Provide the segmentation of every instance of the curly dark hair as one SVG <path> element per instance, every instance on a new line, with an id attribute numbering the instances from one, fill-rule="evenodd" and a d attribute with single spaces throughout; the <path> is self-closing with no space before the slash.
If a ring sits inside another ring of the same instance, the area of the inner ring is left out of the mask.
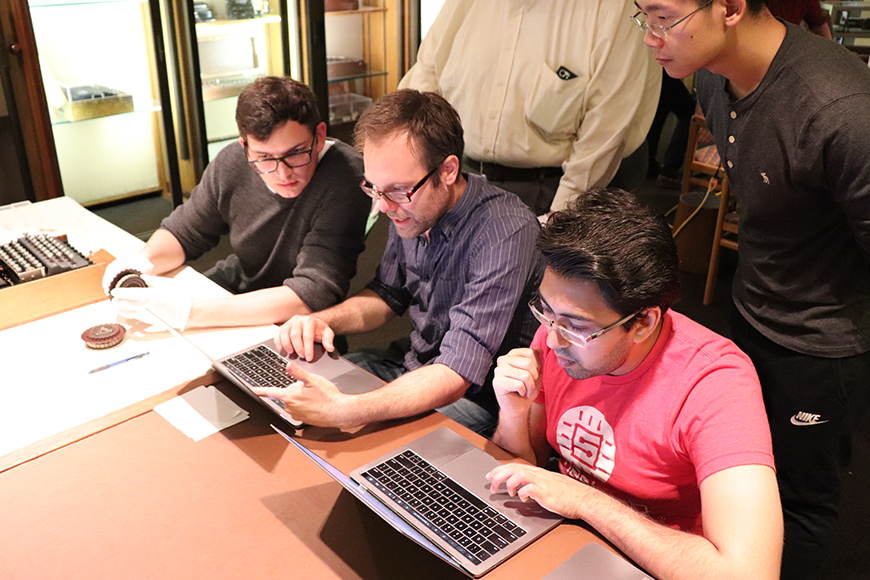
<path id="1" fill-rule="evenodd" d="M 538 247 L 545 258 L 547 267 L 560 276 L 571 279 L 596 282 L 603 297 L 611 309 L 624 316 L 658 305 L 664 313 L 680 295 L 679 259 L 670 228 L 663 216 L 643 204 L 632 194 L 619 189 L 593 189 L 578 195 L 566 210 L 557 212 L 551 215 L 538 240 Z"/>
<path id="2" fill-rule="evenodd" d="M 294 121 L 306 126 L 313 135 L 320 120 L 316 97 L 309 87 L 288 77 L 264 76 L 245 87 L 238 99 L 235 118 L 241 137 L 246 141 L 249 136 L 260 141 L 266 141 L 277 127 L 288 121 Z"/>

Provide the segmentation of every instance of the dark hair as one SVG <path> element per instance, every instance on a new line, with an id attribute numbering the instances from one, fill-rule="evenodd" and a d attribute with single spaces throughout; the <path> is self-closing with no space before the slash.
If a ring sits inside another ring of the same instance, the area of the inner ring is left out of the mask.
<path id="1" fill-rule="evenodd" d="M 236 121 L 241 137 L 246 140 L 249 136 L 261 141 L 266 141 L 277 127 L 288 121 L 294 121 L 306 126 L 313 135 L 320 121 L 320 117 L 315 96 L 309 87 L 288 77 L 267 76 L 257 79 L 246 87 L 239 96 L 236 111 Z"/>
<path id="2" fill-rule="evenodd" d="M 745 0 L 747 7 L 748 13 L 754 15 L 758 15 L 763 9 L 767 4 L 766 0 Z M 697 5 L 700 7 L 708 1 L 706 0 L 695 0 Z M 707 6 L 706 5 L 705 10 L 709 10 L 712 6 L 711 4 Z"/>
<path id="3" fill-rule="evenodd" d="M 746 0 L 747 9 L 750 14 L 755 15 L 761 13 L 762 9 L 767 6 L 766 0 Z"/>
<path id="4" fill-rule="evenodd" d="M 409 144 L 429 171 L 438 168 L 449 155 L 456 155 L 461 161 L 464 150 L 464 142 L 462 125 L 458 114 L 444 98 L 432 92 L 422 92 L 412 89 L 402 89 L 393 92 L 379 99 L 362 114 L 355 128 L 355 146 L 362 152 L 367 141 L 383 142 L 392 137 L 403 133 L 407 135 Z M 439 185 L 439 176 L 437 172 L 432 177 L 433 186 Z"/>
<path id="5" fill-rule="evenodd" d="M 538 240 L 538 247 L 552 272 L 565 278 L 595 282 L 609 307 L 622 316 L 658 305 L 664 313 L 680 295 L 679 262 L 676 247 L 669 227 L 663 216 L 641 203 L 634 195 L 619 189 L 595 189 L 578 195 L 566 210 L 557 212 L 551 215 Z"/>

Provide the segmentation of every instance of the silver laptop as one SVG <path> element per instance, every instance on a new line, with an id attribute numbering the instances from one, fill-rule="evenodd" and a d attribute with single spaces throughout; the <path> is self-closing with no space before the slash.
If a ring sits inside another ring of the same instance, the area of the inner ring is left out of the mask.
<path id="1" fill-rule="evenodd" d="M 378 459 L 352 471 L 348 477 L 309 450 L 300 441 L 273 427 L 355 496 L 398 530 L 455 568 L 474 577 L 483 575 L 560 523 L 562 518 L 544 509 L 534 502 L 525 503 L 508 495 L 506 491 L 491 494 L 486 474 L 501 463 L 447 427 L 440 428 Z"/>
<path id="2" fill-rule="evenodd" d="M 545 576 L 543 580 L 653 580 L 653 578 L 647 575 L 623 558 L 597 543 L 590 542 L 557 568 Z"/>
<path id="3" fill-rule="evenodd" d="M 311 362 L 278 348 L 272 339 L 267 340 L 227 356 L 215 359 L 187 337 L 149 310 L 149 313 L 162 323 L 170 333 L 191 345 L 210 361 L 214 369 L 262 404 L 267 406 L 286 422 L 295 428 L 302 426 L 302 422 L 295 419 L 285 410 L 281 401 L 256 395 L 249 388 L 256 386 L 270 386 L 289 387 L 297 381 L 285 371 L 287 362 L 291 361 L 308 371 L 322 376 L 334 383 L 339 390 L 346 394 L 357 394 L 372 391 L 385 385 L 384 381 L 334 353 L 327 353 L 321 345 L 315 344 L 315 355 Z"/>

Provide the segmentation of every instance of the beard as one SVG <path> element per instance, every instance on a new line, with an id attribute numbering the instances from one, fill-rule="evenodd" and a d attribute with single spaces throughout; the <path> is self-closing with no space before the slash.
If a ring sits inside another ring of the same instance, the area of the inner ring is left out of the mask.
<path id="1" fill-rule="evenodd" d="M 557 348 L 553 350 L 559 358 L 559 363 L 563 368 L 568 376 L 576 380 L 585 380 L 597 376 L 607 375 L 618 369 L 626 362 L 631 350 L 631 343 L 627 334 L 622 336 L 606 355 L 589 366 L 585 366 L 571 351 L 571 348 Z"/>

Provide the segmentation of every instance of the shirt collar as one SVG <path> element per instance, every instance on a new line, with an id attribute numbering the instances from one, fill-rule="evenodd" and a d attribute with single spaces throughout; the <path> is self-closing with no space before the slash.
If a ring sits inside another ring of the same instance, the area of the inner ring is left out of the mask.
<path id="1" fill-rule="evenodd" d="M 472 214 L 474 209 L 480 202 L 482 190 L 480 186 L 479 180 L 484 178 L 475 175 L 463 174 L 466 180 L 466 186 L 463 193 L 455 205 L 446 212 L 430 230 L 430 241 L 434 232 L 439 232 L 445 239 L 449 240 L 456 232 L 462 228 L 465 222 Z"/>

